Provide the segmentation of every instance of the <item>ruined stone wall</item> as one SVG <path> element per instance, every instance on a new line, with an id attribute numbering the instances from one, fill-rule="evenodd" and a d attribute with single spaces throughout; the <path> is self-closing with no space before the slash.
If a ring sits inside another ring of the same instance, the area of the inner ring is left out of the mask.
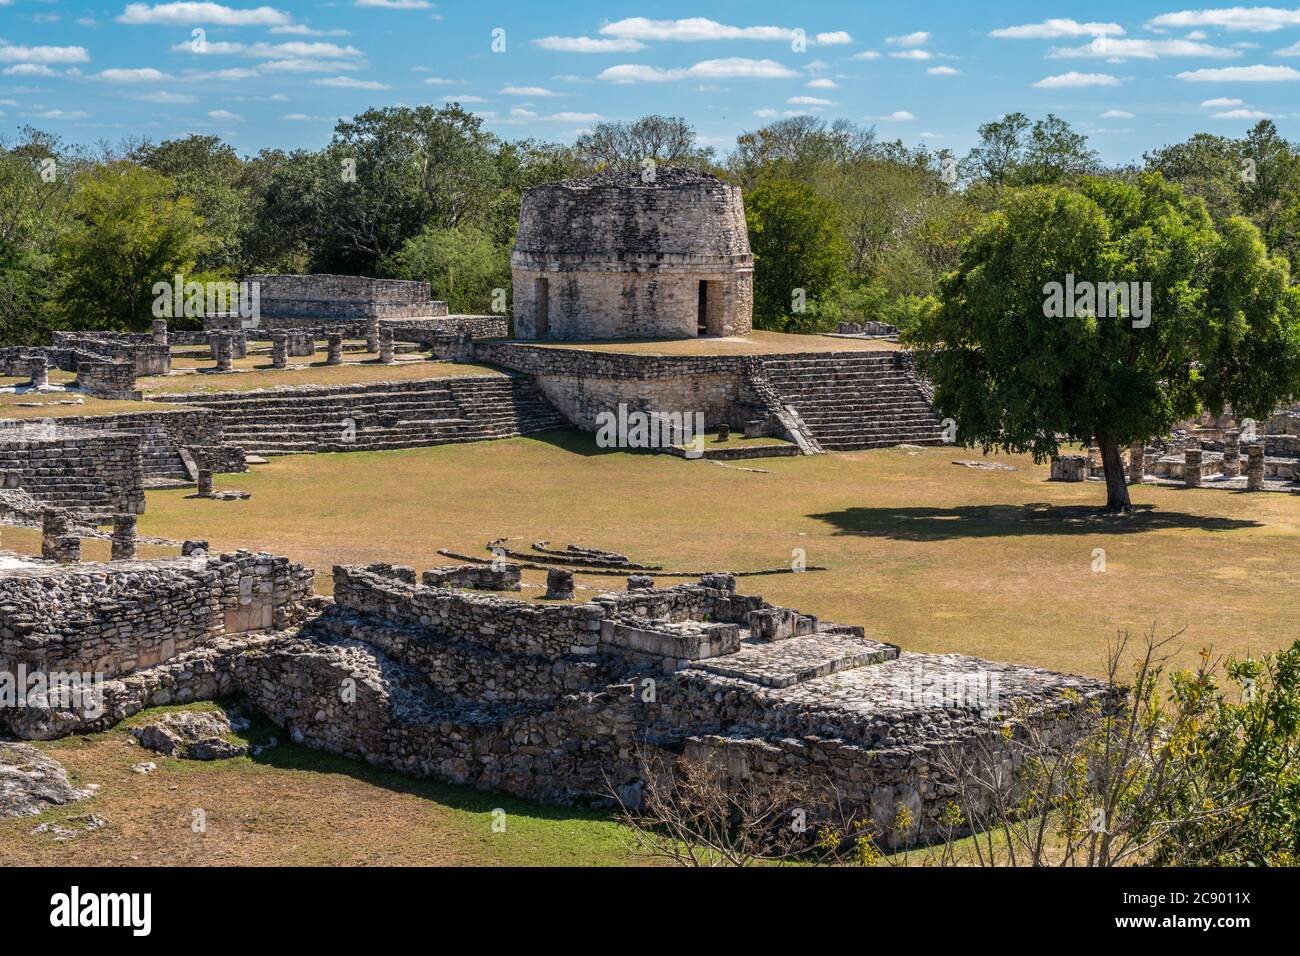
<path id="1" fill-rule="evenodd" d="M 240 551 L 211 558 L 181 558 L 37 568 L 0 574 L 0 671 L 14 671 L 20 664 L 30 671 L 91 671 L 111 678 L 152 666 L 222 636 L 265 630 L 288 623 L 312 590 L 312 572 L 283 558 Z"/>
<path id="2" fill-rule="evenodd" d="M 416 585 L 354 567 L 334 567 L 334 600 L 339 606 L 395 624 L 419 626 L 508 653 L 556 659 L 573 655 L 595 655 L 605 611 L 597 605 L 536 605 L 484 595 Z"/>
<path id="3" fill-rule="evenodd" d="M 396 319 L 447 315 L 446 303 L 432 301 L 429 283 L 424 282 L 322 274 L 318 275 L 247 275 L 243 281 L 258 283 L 260 288 L 260 307 L 263 327 L 270 327 L 268 319 L 277 323 L 295 318 L 334 320 L 356 320 L 376 317 Z"/>
<path id="4" fill-rule="evenodd" d="M 151 334 L 138 333 L 75 332 L 56 332 L 52 335 L 55 348 L 68 348 L 99 355 L 114 361 L 132 362 L 137 376 L 164 375 L 170 373 L 170 350 L 168 346 L 154 344 Z"/>
<path id="5" fill-rule="evenodd" d="M 472 338 L 506 338 L 509 334 L 509 319 L 503 316 L 481 315 L 458 315 L 439 318 L 381 320 L 381 324 L 393 330 L 395 340 L 432 346 L 447 338 L 454 338 L 462 330 L 468 330 Z"/>
<path id="6" fill-rule="evenodd" d="M 312 591 L 312 571 L 272 555 L 238 552 L 217 557 L 77 565 L 5 572 L 0 578 L 0 671 L 13 672 L 21 663 L 30 671 L 90 671 L 110 678 L 155 665 L 223 636 L 286 625 Z"/>
<path id="7" fill-rule="evenodd" d="M 46 422 L 9 421 L 0 421 L 0 470 L 20 473 L 20 486 L 36 499 L 48 505 L 77 511 L 143 513 L 145 506 L 140 436 L 132 433 L 110 433 Z"/>
<path id="8" fill-rule="evenodd" d="M 475 344 L 475 356 L 482 360 L 534 375 L 542 394 L 575 426 L 592 432 L 598 427 L 597 416 L 607 412 L 617 413 L 620 404 L 643 413 L 702 412 L 708 428 L 724 423 L 739 428 L 749 420 L 767 414 L 762 398 L 751 386 L 744 356 L 663 356 L 623 354 L 489 342 Z"/>
<path id="9" fill-rule="evenodd" d="M 136 372 L 134 363 L 125 361 L 93 360 L 79 362 L 76 369 L 78 387 L 87 394 L 108 399 L 140 400 L 141 394 L 136 389 Z"/>

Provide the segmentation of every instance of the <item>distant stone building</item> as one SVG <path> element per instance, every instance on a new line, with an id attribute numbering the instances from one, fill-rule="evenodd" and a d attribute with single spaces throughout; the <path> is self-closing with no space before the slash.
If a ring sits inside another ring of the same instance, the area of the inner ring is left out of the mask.
<path id="1" fill-rule="evenodd" d="M 334 275 L 254 274 L 243 276 L 243 282 L 257 289 L 258 317 L 252 322 L 234 313 L 212 315 L 205 319 L 205 328 L 212 330 L 258 328 L 268 331 L 295 329 L 313 329 L 321 332 L 332 331 L 358 336 L 379 320 L 408 320 L 448 316 L 447 303 L 431 299 L 431 287 L 427 282 Z"/>
<path id="2" fill-rule="evenodd" d="M 652 182 L 645 182 L 640 171 L 611 173 L 537 186 L 525 192 L 512 262 L 516 337 L 524 339 L 577 340 L 693 337 L 699 335 L 744 335 L 752 330 L 753 268 L 740 189 L 695 169 L 660 167 Z"/>

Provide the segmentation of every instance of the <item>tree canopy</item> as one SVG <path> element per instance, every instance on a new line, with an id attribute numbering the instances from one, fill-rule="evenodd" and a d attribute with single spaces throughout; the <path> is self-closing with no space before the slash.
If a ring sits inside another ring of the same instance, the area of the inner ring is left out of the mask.
<path id="1" fill-rule="evenodd" d="M 1194 416 L 1203 408 L 1219 413 L 1229 403 L 1239 416 L 1262 416 L 1300 391 L 1300 289 L 1290 286 L 1286 260 L 1269 255 L 1255 225 L 1238 216 L 1216 228 L 1203 202 L 1157 174 L 1141 174 L 1133 183 L 1089 177 L 1076 188 L 1039 186 L 1014 193 L 975 230 L 955 270 L 942 281 L 941 306 L 924 318 L 915 334 L 921 366 L 934 383 L 937 411 L 956 421 L 958 441 L 1034 455 L 1038 461 L 1057 452 L 1062 441 L 1098 442 L 1108 478 L 1108 508 L 1129 509 L 1119 448 L 1165 434 L 1176 421 Z M 1095 292 L 1093 299 L 1080 298 L 1065 312 L 1049 308 L 1050 291 L 1062 287 Z M 1137 294 L 1126 302 L 1118 292 L 1121 286 Z M 1137 298 L 1148 288 L 1145 306 Z"/>

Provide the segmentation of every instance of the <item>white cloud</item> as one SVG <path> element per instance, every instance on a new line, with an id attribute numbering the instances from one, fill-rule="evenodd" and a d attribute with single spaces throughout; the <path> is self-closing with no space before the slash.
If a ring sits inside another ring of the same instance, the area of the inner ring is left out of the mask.
<path id="1" fill-rule="evenodd" d="M 818 89 L 837 89 L 838 85 L 833 79 L 827 78 L 818 78 L 810 81 L 805 85 L 809 88 Z"/>
<path id="2" fill-rule="evenodd" d="M 329 72 L 359 69 L 361 64 L 347 61 L 304 58 L 292 58 L 266 62 L 260 65 L 260 69 L 269 72 L 284 73 L 282 72 L 296 73 Z M 256 71 L 245 71 L 250 75 L 256 75 Z M 235 71 L 224 71 L 230 73 Z"/>
<path id="3" fill-rule="evenodd" d="M 343 29 L 330 29 L 326 30 L 316 29 L 301 23 L 272 27 L 268 32 L 272 34 L 285 35 L 320 36 L 350 36 L 350 31 Z"/>
<path id="4" fill-rule="evenodd" d="M 795 35 L 794 29 L 772 26 L 738 27 L 724 24 L 705 18 L 692 18 L 673 20 L 653 20 L 642 17 L 633 17 L 603 25 L 599 31 L 602 35 L 640 40 L 694 42 L 739 39 L 762 40 L 791 40 Z"/>
<path id="5" fill-rule="evenodd" d="M 164 91 L 155 91 L 146 93 L 133 95 L 131 99 L 143 102 L 170 104 L 183 104 L 197 102 L 198 97 L 190 94 L 176 93 Z"/>
<path id="6" fill-rule="evenodd" d="M 185 73 L 182 78 L 187 81 L 202 82 L 214 80 L 221 81 L 236 81 L 254 78 L 260 75 L 257 70 L 242 68 L 228 68 L 223 70 L 200 72 L 196 71 Z M 342 65 L 323 65 L 323 68 L 329 66 L 336 69 L 342 69 Z M 266 64 L 265 67 L 271 67 L 275 64 Z"/>
<path id="7" fill-rule="evenodd" d="M 890 44 L 906 47 L 915 47 L 925 45 L 931 38 L 931 33 L 924 31 L 919 31 L 904 35 L 887 38 L 886 42 Z"/>
<path id="8" fill-rule="evenodd" d="M 518 86 L 506 85 L 498 92 L 502 95 L 530 97 L 548 97 L 562 95 L 545 88 L 532 86 Z"/>
<path id="9" fill-rule="evenodd" d="M 1064 74 L 1049 76 L 1032 84 L 1033 88 L 1048 89 L 1071 88 L 1079 88 L 1097 86 L 1121 86 L 1120 80 L 1110 74 L 1083 73 L 1072 71 Z"/>
<path id="10" fill-rule="evenodd" d="M 1178 79 L 1190 82 L 1272 82 L 1300 80 L 1300 72 L 1290 67 L 1280 66 L 1254 65 L 1247 67 L 1209 68 L 1183 72 L 1176 75 Z"/>
<path id="11" fill-rule="evenodd" d="M 44 119 L 55 119 L 70 120 L 85 119 L 89 117 L 88 113 L 81 111 L 66 111 L 55 109 L 42 112 L 37 114 L 38 117 Z"/>
<path id="12" fill-rule="evenodd" d="M 812 42 L 817 45 L 844 45 L 852 42 L 852 38 L 850 34 L 844 31 L 833 31 L 816 34 Z"/>
<path id="13" fill-rule="evenodd" d="M 458 94 L 446 94 L 441 98 L 446 102 L 469 103 L 480 103 L 487 102 L 486 98 L 480 96 L 469 94 L 462 95 Z"/>
<path id="14" fill-rule="evenodd" d="M 574 37 L 549 36 L 532 40 L 533 44 L 543 49 L 560 52 L 587 53 L 635 52 L 646 48 L 645 44 L 633 38 L 593 38 L 584 36 Z"/>
<path id="15" fill-rule="evenodd" d="M 291 113 L 280 116 L 280 120 L 300 122 L 329 122 L 334 120 L 330 117 L 312 116 L 304 113 Z"/>
<path id="16" fill-rule="evenodd" d="M 234 9 L 217 3 L 205 2 L 176 2 L 160 4 L 130 3 L 116 20 L 120 23 L 138 25 L 184 25 L 207 24 L 226 26 L 277 26 L 290 24 L 291 16 L 268 5 L 249 9 Z"/>
<path id="17" fill-rule="evenodd" d="M 462 85 L 467 81 L 461 80 L 455 80 L 438 77 L 430 77 L 422 81 L 426 84 L 433 85 Z"/>
<path id="18" fill-rule="evenodd" d="M 1119 24 L 1094 22 L 1080 23 L 1072 19 L 1064 18 L 1053 18 L 1040 23 L 1020 25 L 990 31 L 990 37 L 1016 39 L 1050 39 L 1089 36 L 1120 36 L 1126 32 Z"/>
<path id="19" fill-rule="evenodd" d="M 241 122 L 243 117 L 233 112 L 221 109 L 208 111 L 208 117 L 213 120 L 227 122 Z"/>
<path id="20" fill-rule="evenodd" d="M 1261 120 L 1275 118 L 1272 114 L 1260 111 L 1248 109 L 1236 109 L 1228 111 L 1213 113 L 1211 118 L 1233 120 L 1242 119 Z"/>
<path id="21" fill-rule="evenodd" d="M 0 39 L 0 62 L 23 62 L 48 64 L 81 63 L 88 62 L 90 58 L 88 51 L 82 46 L 27 46 L 10 44 Z"/>
<path id="22" fill-rule="evenodd" d="M 770 108 L 763 108 L 754 111 L 754 116 L 763 119 L 774 118 L 781 114 L 777 110 Z"/>
<path id="23" fill-rule="evenodd" d="M 953 67 L 945 66 L 928 67 L 926 71 L 928 75 L 943 76 L 950 76 L 957 75 L 961 72 Z"/>
<path id="24" fill-rule="evenodd" d="M 794 96 L 787 99 L 787 103 L 791 105 L 814 106 L 826 106 L 833 105 L 833 101 L 821 98 L 809 96 Z"/>
<path id="25" fill-rule="evenodd" d="M 1289 10 L 1272 7 L 1239 7 L 1183 11 L 1159 15 L 1146 22 L 1146 27 L 1154 29 L 1211 26 L 1233 31 L 1260 32 L 1271 32 L 1291 26 L 1300 26 L 1300 9 Z"/>
<path id="26" fill-rule="evenodd" d="M 1224 108 L 1240 106 L 1244 105 L 1244 101 L 1236 98 L 1219 97 L 1205 100 L 1200 103 L 1201 107 L 1214 108 Z"/>
<path id="27" fill-rule="evenodd" d="M 608 68 L 598 75 L 598 79 L 621 84 L 641 82 L 663 82 L 691 78 L 699 79 L 744 78 L 791 78 L 799 76 L 796 72 L 774 61 L 742 58 L 724 58 L 699 62 L 688 68 L 664 69 L 647 65 L 625 64 Z"/>
<path id="28" fill-rule="evenodd" d="M 1102 58 L 1115 62 L 1130 58 L 1145 59 L 1157 59 L 1163 56 L 1174 57 L 1195 57 L 1230 58 L 1242 55 L 1241 51 L 1183 39 L 1161 40 L 1097 37 L 1087 44 L 1077 47 L 1053 47 L 1047 54 L 1048 58 Z"/>
<path id="29" fill-rule="evenodd" d="M 915 121 L 916 117 L 910 111 L 900 110 L 885 116 L 873 117 L 878 120 L 889 122 L 908 122 Z"/>
<path id="30" fill-rule="evenodd" d="M 1135 118 L 1135 114 L 1124 110 L 1116 109 L 1111 109 L 1101 113 L 1101 118 L 1106 119 L 1131 119 Z"/>
<path id="31" fill-rule="evenodd" d="M 391 88 L 382 82 L 371 80 L 363 80 L 352 77 L 339 75 L 334 77 L 317 79 L 310 81 L 315 85 L 337 88 L 343 88 L 373 90 L 383 90 Z"/>
<path id="32" fill-rule="evenodd" d="M 1300 40 L 1290 46 L 1274 51 L 1274 55 L 1281 56 L 1300 56 Z"/>
<path id="33" fill-rule="evenodd" d="M 874 60 L 880 58 L 881 54 L 877 51 L 871 50 L 866 50 L 853 55 L 852 59 L 867 60 Z"/>
<path id="34" fill-rule="evenodd" d="M 578 123 L 601 121 L 604 117 L 596 113 L 568 112 L 557 112 L 557 113 L 540 117 L 541 120 L 549 122 L 573 122 Z"/>
<path id="35" fill-rule="evenodd" d="M 54 77 L 59 75 L 55 70 L 45 64 L 25 63 L 20 63 L 0 71 L 0 75 L 13 76 L 44 77 Z"/>
<path id="36" fill-rule="evenodd" d="M 928 60 L 933 58 L 933 54 L 929 51 L 922 49 L 911 49 L 903 51 L 893 52 L 888 55 L 892 58 L 915 60 Z"/>
<path id="37" fill-rule="evenodd" d="M 182 41 L 170 47 L 173 52 L 190 52 L 202 55 L 236 55 L 249 58 L 270 59 L 301 58 L 356 58 L 364 56 L 363 51 L 354 47 L 325 42 L 288 41 L 275 44 L 261 42 L 252 44 L 233 42 L 208 42 L 198 49 L 189 41 Z"/>
<path id="38" fill-rule="evenodd" d="M 433 5 L 429 0 L 354 0 L 354 6 L 365 8 L 381 8 L 397 10 L 424 10 L 431 9 Z"/>
<path id="39" fill-rule="evenodd" d="M 88 78 L 105 82 L 125 84 L 160 82 L 172 78 L 168 75 L 154 68 L 114 68 L 104 70 Z"/>

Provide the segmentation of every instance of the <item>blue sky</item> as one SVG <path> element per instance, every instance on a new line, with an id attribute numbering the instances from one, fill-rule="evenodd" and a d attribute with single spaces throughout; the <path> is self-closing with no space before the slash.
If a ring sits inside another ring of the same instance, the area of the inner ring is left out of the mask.
<path id="1" fill-rule="evenodd" d="M 602 2 L 374 0 L 86 4 L 77 0 L 0 0 L 0 128 L 9 134 L 29 123 L 84 144 L 141 135 L 157 141 L 191 132 L 220 134 L 245 154 L 266 147 L 317 147 L 327 142 L 334 120 L 370 107 L 458 100 L 502 136 L 568 141 L 600 119 L 632 119 L 649 111 L 684 115 L 723 154 L 738 134 L 783 115 L 806 112 L 875 125 L 884 138 L 965 152 L 979 124 L 1016 109 L 1037 117 L 1053 111 L 1089 134 L 1092 145 L 1111 163 L 1139 159 L 1144 151 L 1204 131 L 1239 136 L 1260 118 L 1273 117 L 1285 137 L 1300 140 L 1300 7 L 1186 7 L 1174 2 L 871 2 Z"/>

